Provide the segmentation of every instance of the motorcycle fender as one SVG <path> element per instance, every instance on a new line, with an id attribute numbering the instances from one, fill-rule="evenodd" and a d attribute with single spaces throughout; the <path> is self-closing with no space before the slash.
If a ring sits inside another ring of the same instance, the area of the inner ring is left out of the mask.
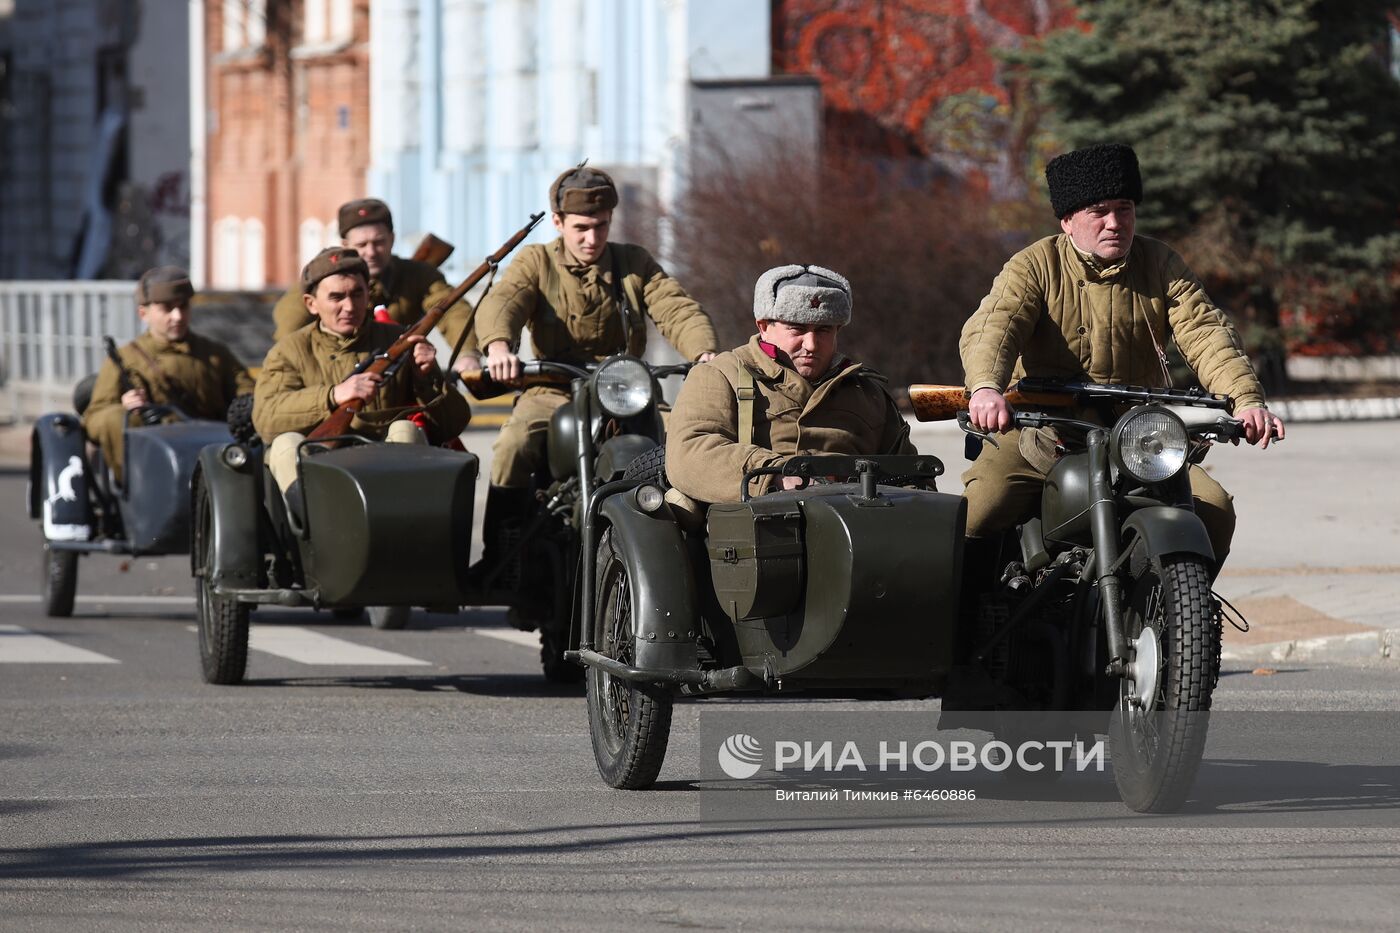
<path id="1" fill-rule="evenodd" d="M 94 518 L 89 493 L 89 479 L 85 453 L 85 437 L 78 420 L 73 414 L 46 414 L 36 421 L 31 438 L 31 456 L 27 502 L 29 518 L 42 521 L 45 539 L 57 541 L 87 541 L 92 537 Z"/>
<path id="2" fill-rule="evenodd" d="M 626 434 L 613 437 L 604 443 L 597 459 L 595 470 L 595 478 L 600 482 L 608 482 L 622 477 L 627 467 L 633 460 L 658 446 L 656 441 L 644 435 L 632 434 Z"/>
<path id="3" fill-rule="evenodd" d="M 197 488 L 201 482 L 209 489 L 212 506 L 212 527 L 210 582 L 213 587 L 258 588 L 263 555 L 259 542 L 259 523 L 262 512 L 258 477 L 262 470 L 261 457 L 252 454 L 243 468 L 236 469 L 227 464 L 222 455 L 227 444 L 213 444 L 201 449 L 192 488 Z M 191 546 L 191 563 L 199 559 Z M 190 514 L 195 515 L 193 503 Z"/>
<path id="4" fill-rule="evenodd" d="M 609 497 L 600 509 L 601 517 L 613 526 L 613 539 L 628 572 L 632 587 L 635 628 L 634 664 L 643 669 L 694 669 L 698 668 L 697 639 L 700 617 L 696 587 L 682 533 L 665 508 L 651 515 L 638 508 L 632 495 L 625 493 Z"/>
<path id="5" fill-rule="evenodd" d="M 1155 560 L 1167 555 L 1181 553 L 1196 554 L 1214 562 L 1213 550 L 1203 523 L 1197 515 L 1184 509 L 1166 506 L 1151 506 L 1132 512 L 1122 525 L 1125 548 L 1140 539 L 1146 549 L 1146 557 Z"/>

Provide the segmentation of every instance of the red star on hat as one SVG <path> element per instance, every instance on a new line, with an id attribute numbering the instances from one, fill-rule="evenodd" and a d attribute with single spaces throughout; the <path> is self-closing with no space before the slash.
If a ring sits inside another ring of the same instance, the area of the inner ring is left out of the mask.
<path id="1" fill-rule="evenodd" d="M 819 308 L 821 304 L 819 296 L 813 296 L 810 300 L 810 307 L 814 309 Z"/>

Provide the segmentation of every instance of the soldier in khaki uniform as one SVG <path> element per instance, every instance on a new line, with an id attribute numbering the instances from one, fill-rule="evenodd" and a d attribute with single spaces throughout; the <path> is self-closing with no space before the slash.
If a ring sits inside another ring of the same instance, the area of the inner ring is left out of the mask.
<path id="1" fill-rule="evenodd" d="M 1160 241 L 1134 235 L 1136 204 L 1142 200 L 1142 184 L 1135 152 L 1116 143 L 1077 150 L 1052 159 L 1046 169 L 1052 204 L 1064 232 L 1034 243 L 1011 258 L 996 279 L 990 293 L 963 327 L 960 345 L 972 422 L 981 430 L 1009 433 L 998 449 L 987 445 L 963 478 L 969 506 L 967 532 L 971 539 L 990 537 L 1025 520 L 1035 509 L 1046 474 L 1056 458 L 1053 430 L 1011 430 L 1011 410 L 1002 393 L 1011 381 L 1027 375 L 1165 387 L 1171 383 L 1163 350 L 1173 338 L 1206 390 L 1232 396 L 1235 416 L 1245 423 L 1249 442 L 1267 446 L 1271 437 L 1284 437 L 1283 422 L 1267 410 L 1262 389 L 1234 329 L 1177 253 Z M 1231 496 L 1199 466 L 1191 466 L 1190 479 L 1197 510 L 1209 534 L 1219 567 L 1227 555 L 1236 521 Z"/>
<path id="2" fill-rule="evenodd" d="M 253 413 L 254 428 L 270 446 L 267 463 L 280 488 L 287 493 L 296 478 L 296 446 L 343 403 L 353 398 L 366 399 L 365 407 L 352 423 L 351 432 L 376 440 L 421 444 L 429 442 L 422 429 L 411 421 L 394 418 L 404 409 L 424 409 L 438 441 L 458 436 L 471 416 L 465 398 L 445 384 L 432 344 L 416 336 L 411 363 L 403 366 L 389 381 L 374 373 L 351 374 L 358 362 L 370 354 L 387 350 L 404 331 L 401 326 L 368 320 L 368 268 L 352 248 L 331 247 L 318 254 L 303 270 L 301 281 L 306 309 L 313 314 L 313 322 L 277 342 L 267 354 L 256 388 Z"/>
<path id="3" fill-rule="evenodd" d="M 851 319 L 851 290 L 846 278 L 819 266 L 787 265 L 766 271 L 755 286 L 754 312 L 759 332 L 746 344 L 692 370 L 680 391 L 669 422 L 666 454 L 667 474 L 674 487 L 691 499 L 706 503 L 739 501 L 745 471 L 780 465 L 792 456 L 818 454 L 914 454 L 907 424 L 897 410 L 879 373 L 837 354 L 837 331 Z M 760 493 L 772 491 L 776 477 L 763 477 Z M 782 488 L 792 488 L 801 481 L 796 477 L 783 477 Z"/>
<path id="4" fill-rule="evenodd" d="M 81 422 L 89 438 L 98 445 L 117 482 L 121 483 L 123 460 L 123 430 L 136 410 L 147 405 L 172 405 L 193 418 L 223 420 L 234 397 L 253 393 L 253 378 L 226 345 L 190 332 L 190 304 L 194 291 L 186 271 L 173 267 L 157 267 L 144 273 L 137 286 L 138 311 L 147 331 L 118 351 L 135 384 L 123 392 L 118 367 L 108 359 L 100 370 Z"/>
<path id="5" fill-rule="evenodd" d="M 371 310 L 382 307 L 392 321 L 406 328 L 412 326 L 452 290 L 439 270 L 429 263 L 394 256 L 391 251 L 395 240 L 391 211 L 383 201 L 375 199 L 349 201 L 340 207 L 338 220 L 342 246 L 355 250 L 369 269 L 369 288 L 368 303 Z M 305 305 L 302 289 L 299 282 L 283 294 L 274 307 L 275 339 L 279 340 L 314 320 Z M 470 326 L 471 308 L 463 299 L 452 307 L 439 322 L 438 327 L 449 346 L 454 346 L 463 329 Z M 481 369 L 476 341 L 470 333 L 453 368 L 458 372 Z"/>
<path id="6" fill-rule="evenodd" d="M 502 383 L 518 379 L 521 369 L 516 354 L 524 327 L 529 326 L 535 357 L 577 364 L 596 362 L 623 351 L 640 356 L 646 344 L 646 317 L 654 321 L 663 336 L 688 360 L 709 360 L 717 348 L 716 333 L 701 306 L 640 246 L 608 242 L 609 225 L 619 197 L 611 177 L 596 169 L 581 167 L 561 173 L 549 190 L 553 224 L 561 236 L 550 244 L 525 246 L 478 308 L 476 330 L 491 376 Z M 533 473 L 544 463 L 546 434 L 550 417 L 568 398 L 567 391 L 535 386 L 521 394 L 495 445 L 483 533 L 485 568 L 498 560 L 499 536 L 504 523 L 521 517 L 528 511 Z"/>

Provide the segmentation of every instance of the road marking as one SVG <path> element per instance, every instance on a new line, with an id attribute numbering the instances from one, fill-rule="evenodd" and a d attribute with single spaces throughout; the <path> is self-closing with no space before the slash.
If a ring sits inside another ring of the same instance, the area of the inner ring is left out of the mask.
<path id="1" fill-rule="evenodd" d="M 59 663 L 96 664 L 119 663 L 116 659 L 45 636 L 34 633 L 18 625 L 0 624 L 0 663 Z"/>
<path id="2" fill-rule="evenodd" d="M 111 604 L 115 605 L 138 604 L 192 605 L 194 601 L 194 596 L 142 596 L 120 595 L 103 596 L 77 595 L 76 602 L 86 604 Z M 0 595 L 0 604 L 19 604 L 38 603 L 42 601 L 41 596 L 13 595 Z"/>
<path id="3" fill-rule="evenodd" d="M 426 666 L 430 662 L 329 636 L 300 627 L 277 625 L 251 625 L 249 648 L 299 663 L 311 665 L 399 666 Z"/>
<path id="4" fill-rule="evenodd" d="M 464 631 L 474 634 L 534 649 L 540 647 L 540 635 L 536 632 L 525 632 L 513 629 L 503 628 L 465 627 Z"/>

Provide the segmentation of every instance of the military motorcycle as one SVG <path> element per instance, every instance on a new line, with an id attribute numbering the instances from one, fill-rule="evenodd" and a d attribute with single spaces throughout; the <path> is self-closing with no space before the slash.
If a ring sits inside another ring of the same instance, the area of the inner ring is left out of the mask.
<path id="1" fill-rule="evenodd" d="M 1178 810 L 1192 787 L 1206 741 L 1212 694 L 1219 676 L 1222 614 L 1210 587 L 1218 568 L 1206 529 L 1194 510 L 1188 472 L 1218 442 L 1244 439 L 1244 424 L 1229 417 L 1230 398 L 1203 392 L 1024 378 L 1008 396 L 1014 404 L 1069 407 L 1071 412 L 1017 410 L 1013 422 L 1022 429 L 1053 429 L 1061 454 L 1047 475 L 1038 514 L 992 545 L 992 554 L 964 580 L 965 607 L 959 667 L 944 696 L 944 711 L 1015 709 L 1102 712 L 1119 796 L 1140 813 Z M 913 386 L 909 393 L 921 421 L 947 417 L 934 400 L 948 387 Z M 967 411 L 958 411 L 960 427 L 985 444 L 997 440 L 972 428 Z"/>
<path id="2" fill-rule="evenodd" d="M 926 488 L 943 469 L 936 459 L 792 457 L 779 472 L 806 478 L 832 475 L 855 480 L 749 498 L 747 476 L 742 500 L 687 519 L 666 500 L 663 471 L 599 487 L 586 514 L 585 541 L 596 543 L 583 575 L 580 647 L 568 655 L 587 666 L 590 730 L 600 775 L 613 787 L 640 788 L 653 784 L 663 762 L 674 699 L 693 694 L 802 691 L 942 697 L 947 729 L 971 724 L 960 712 L 1090 711 L 1097 730 L 1107 732 L 1118 791 L 1128 806 L 1143 813 L 1175 810 L 1189 792 L 1204 746 L 1211 695 L 1219 672 L 1220 616 L 1210 588 L 1215 569 L 1210 541 L 1193 508 L 1186 471 L 1215 441 L 1242 438 L 1243 426 L 1225 414 L 1230 399 L 1194 391 L 1023 381 L 1026 398 L 1045 404 L 1130 407 L 1109 425 L 1044 412 L 1018 411 L 1018 426 L 1059 428 L 1065 450 L 1046 482 L 1040 514 L 1012 534 L 989 579 L 964 562 L 965 500 Z M 910 392 L 920 419 L 952 416 L 929 404 L 930 390 L 953 389 L 960 409 L 967 403 L 962 387 L 913 386 Z"/>
<path id="3" fill-rule="evenodd" d="M 117 484 L 99 452 L 89 456 L 87 439 L 79 418 L 90 394 L 90 382 L 87 391 L 75 393 L 75 412 L 52 412 L 37 419 L 33 429 L 26 501 L 29 517 L 40 522 L 43 544 L 43 598 L 46 615 L 63 618 L 72 615 L 77 591 L 79 556 L 97 553 L 136 556 L 180 555 L 188 553 L 190 518 L 188 490 L 199 451 L 206 445 L 232 439 L 226 423 L 188 418 L 177 406 L 145 406 L 137 411 L 141 424 L 124 428 L 122 474 L 125 483 Z"/>
<path id="4" fill-rule="evenodd" d="M 638 789 L 653 785 L 664 760 L 675 698 L 710 694 L 812 692 L 850 696 L 927 696 L 937 692 L 951 670 L 966 512 L 964 499 L 934 489 L 944 467 L 935 456 L 797 456 L 778 467 L 748 471 L 737 503 L 713 504 L 703 516 L 681 497 L 667 493 L 663 456 L 634 465 L 630 476 L 600 485 L 588 498 L 584 516 L 579 647 L 565 655 L 586 667 L 587 700 L 593 749 L 601 776 L 612 787 Z M 771 474 L 797 478 L 801 487 L 751 498 L 750 483 Z"/>
<path id="5" fill-rule="evenodd" d="M 250 608 L 257 605 L 328 608 L 340 615 L 358 615 L 366 605 L 375 628 L 402 628 L 413 606 L 440 610 L 481 603 L 468 575 L 478 458 L 465 450 L 370 441 L 348 432 L 368 400 L 356 397 L 343 402 L 296 448 L 296 479 L 285 496 L 267 469 L 261 444 L 239 441 L 204 448 L 193 477 L 191 567 L 195 583 L 202 675 L 214 684 L 239 684 L 246 673 Z M 363 358 L 353 370 L 389 379 L 412 360 L 415 338 L 426 336 L 448 310 L 522 242 L 545 215 L 539 212 L 388 348 Z"/>
<path id="6" fill-rule="evenodd" d="M 571 398 L 553 414 L 548 430 L 546 466 L 535 477 L 534 509 L 523 522 L 506 530 L 502 559 L 478 579 L 478 603 L 511 606 L 510 622 L 520 630 L 540 630 L 542 671 L 550 682 L 575 683 L 582 679 L 583 669 L 563 657 L 569 646 L 584 516 L 590 489 L 620 478 L 631 462 L 663 449 L 662 379 L 686 373 L 693 364 L 654 365 L 633 356 L 619 353 L 599 363 L 579 365 L 547 360 L 522 363 L 521 386 L 549 385 L 566 390 Z M 490 398 L 511 390 L 482 372 L 464 377 L 464 383 L 476 398 Z"/>

